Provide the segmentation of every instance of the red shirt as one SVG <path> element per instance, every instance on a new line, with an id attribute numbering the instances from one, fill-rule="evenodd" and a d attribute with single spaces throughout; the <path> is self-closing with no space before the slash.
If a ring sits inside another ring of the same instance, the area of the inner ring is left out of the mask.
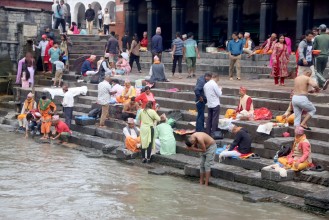
<path id="1" fill-rule="evenodd" d="M 147 47 L 148 43 L 148 39 L 147 38 L 143 38 L 141 41 L 141 46 L 143 47 Z"/>
<path id="2" fill-rule="evenodd" d="M 57 125 L 55 127 L 57 133 L 67 132 L 72 133 L 67 125 L 63 121 L 59 121 Z"/>

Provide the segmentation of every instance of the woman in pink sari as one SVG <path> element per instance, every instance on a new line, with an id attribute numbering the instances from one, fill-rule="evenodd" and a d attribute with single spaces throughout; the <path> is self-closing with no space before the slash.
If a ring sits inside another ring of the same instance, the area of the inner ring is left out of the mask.
<path id="1" fill-rule="evenodd" d="M 280 79 L 280 85 L 284 87 L 284 80 L 288 75 L 288 69 L 289 57 L 288 48 L 286 44 L 284 35 L 280 35 L 279 40 L 279 42 L 274 45 L 272 56 L 273 60 L 271 76 L 275 78 L 274 79 L 275 85 L 279 85 L 279 77 Z"/>

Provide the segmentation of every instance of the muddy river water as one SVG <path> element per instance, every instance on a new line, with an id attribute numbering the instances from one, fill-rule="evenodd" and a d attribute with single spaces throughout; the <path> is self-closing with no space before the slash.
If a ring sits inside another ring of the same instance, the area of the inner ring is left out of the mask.
<path id="1" fill-rule="evenodd" d="M 169 176 L 156 176 L 147 174 L 147 169 L 131 166 L 115 161 L 103 158 L 88 158 L 81 152 L 56 145 L 44 144 L 38 144 L 34 141 L 24 139 L 18 135 L 0 128 L 0 220 L 13 219 L 17 220 L 22 219 L 168 219 L 172 220 L 181 219 L 222 219 L 239 220 L 264 219 L 268 220 L 275 219 L 305 219 L 310 220 L 323 218 L 286 207 L 280 204 L 266 203 L 250 203 L 242 201 L 242 195 L 209 187 L 203 187 L 193 182 Z"/>

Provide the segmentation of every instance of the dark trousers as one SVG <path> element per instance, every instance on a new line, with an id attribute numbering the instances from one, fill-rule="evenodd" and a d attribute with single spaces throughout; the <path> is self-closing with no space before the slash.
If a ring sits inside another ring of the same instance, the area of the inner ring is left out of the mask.
<path id="1" fill-rule="evenodd" d="M 56 69 L 56 65 L 52 63 L 51 66 L 52 64 L 52 75 L 55 75 Z"/>
<path id="2" fill-rule="evenodd" d="M 328 57 L 316 57 L 316 68 L 317 72 L 321 74 L 322 76 L 324 73 L 324 71 L 327 65 L 328 61 Z"/>
<path id="3" fill-rule="evenodd" d="M 105 34 L 110 33 L 109 29 L 110 25 L 104 25 L 104 34 L 107 35 Z"/>
<path id="4" fill-rule="evenodd" d="M 219 105 L 214 108 L 208 108 L 208 117 L 206 125 L 206 133 L 210 135 L 217 130 L 218 126 L 219 115 L 220 111 L 220 105 Z"/>
<path id="5" fill-rule="evenodd" d="M 174 74 L 176 69 L 176 65 L 178 61 L 178 72 L 181 73 L 182 73 L 182 60 L 183 56 L 181 55 L 174 55 L 172 70 L 173 75 Z"/>
<path id="6" fill-rule="evenodd" d="M 131 68 L 133 68 L 133 64 L 135 60 L 138 70 L 139 71 L 141 71 L 141 68 L 139 60 L 140 60 L 140 56 L 137 56 L 132 53 L 130 55 L 129 63 Z"/>
<path id="7" fill-rule="evenodd" d="M 56 18 L 55 25 L 55 29 L 58 29 L 59 25 L 61 25 L 63 30 L 63 33 L 67 32 L 66 31 L 65 27 L 66 29 L 65 19 Z"/>
<path id="8" fill-rule="evenodd" d="M 73 112 L 73 107 L 64 107 L 63 109 L 65 117 L 65 122 L 68 126 L 70 129 L 71 123 Z"/>
<path id="9" fill-rule="evenodd" d="M 205 128 L 204 130 L 204 123 L 205 119 L 204 115 L 205 107 L 205 103 L 200 101 L 196 104 L 197 110 L 198 115 L 197 113 L 196 126 L 196 132 L 204 132 Z"/>
<path id="10" fill-rule="evenodd" d="M 151 129 L 151 141 L 148 147 L 145 149 L 142 148 L 141 150 L 142 154 L 142 158 L 145 158 L 150 159 L 151 155 L 152 149 L 154 138 L 154 129 L 153 127 L 149 128 Z M 145 157 L 145 153 L 147 150 L 147 157 Z"/>
<path id="11" fill-rule="evenodd" d="M 37 131 L 41 132 L 41 123 L 35 122 L 37 121 L 32 121 L 29 126 L 29 130 L 34 131 L 35 131 L 36 128 L 36 132 Z"/>
<path id="12" fill-rule="evenodd" d="M 125 122 L 128 118 L 135 118 L 136 116 L 136 114 L 123 112 L 122 114 L 122 118 Z"/>
<path id="13" fill-rule="evenodd" d="M 99 23 L 99 28 L 101 29 L 102 28 L 103 20 L 102 19 L 98 19 Z"/>

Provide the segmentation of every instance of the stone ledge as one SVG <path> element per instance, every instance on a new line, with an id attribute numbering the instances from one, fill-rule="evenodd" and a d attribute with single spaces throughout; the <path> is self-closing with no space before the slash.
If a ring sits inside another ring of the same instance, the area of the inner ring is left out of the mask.
<path id="1" fill-rule="evenodd" d="M 291 170 L 287 170 L 287 177 L 281 177 L 279 173 L 273 169 L 269 167 L 264 167 L 261 171 L 261 178 L 264 179 L 274 181 L 276 182 L 287 181 L 293 180 L 295 175 L 295 172 Z"/>
<path id="2" fill-rule="evenodd" d="M 311 206 L 313 206 L 319 208 L 324 209 L 328 211 L 329 209 L 329 188 L 328 190 L 320 192 L 314 193 L 312 193 L 305 195 L 305 204 Z"/>

